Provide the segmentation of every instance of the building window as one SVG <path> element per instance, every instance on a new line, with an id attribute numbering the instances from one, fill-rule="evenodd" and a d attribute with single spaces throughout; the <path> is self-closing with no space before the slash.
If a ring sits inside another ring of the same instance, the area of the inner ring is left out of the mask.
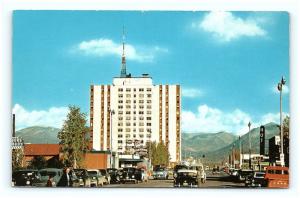
<path id="1" fill-rule="evenodd" d="M 123 141 L 122 140 L 118 140 L 118 143 L 123 143 Z"/>
<path id="2" fill-rule="evenodd" d="M 120 122 L 119 121 L 118 126 L 123 126 L 123 124 L 124 123 Z"/>
<path id="3" fill-rule="evenodd" d="M 126 111 L 126 115 L 128 115 L 132 113 L 130 111 Z"/>
<path id="4" fill-rule="evenodd" d="M 139 91 L 141 91 L 141 92 L 145 90 L 142 88 L 140 88 Z"/>
<path id="5" fill-rule="evenodd" d="M 143 111 L 139 111 L 139 115 L 143 115 L 145 113 Z"/>
<path id="6" fill-rule="evenodd" d="M 123 88 L 119 88 L 118 91 L 122 92 L 123 90 Z"/>
<path id="7" fill-rule="evenodd" d="M 131 125 L 130 122 L 126 122 L 126 126 L 130 126 Z"/>
<path id="8" fill-rule="evenodd" d="M 151 115 L 151 111 L 147 111 L 147 114 L 150 115 Z"/>
<path id="9" fill-rule="evenodd" d="M 130 94 L 126 94 L 126 97 L 129 98 L 132 96 Z"/>
<path id="10" fill-rule="evenodd" d="M 144 126 L 144 124 L 145 123 L 141 122 L 140 121 L 139 126 Z"/>
<path id="11" fill-rule="evenodd" d="M 151 126 L 151 123 L 147 123 L 147 126 Z"/>
<path id="12" fill-rule="evenodd" d="M 126 132 L 130 132 L 130 128 L 126 128 Z"/>
<path id="13" fill-rule="evenodd" d="M 147 100 L 147 104 L 151 104 L 151 100 Z"/>
<path id="14" fill-rule="evenodd" d="M 144 117 L 139 117 L 139 120 L 144 120 Z"/>
<path id="15" fill-rule="evenodd" d="M 126 116 L 126 120 L 130 120 L 131 119 L 130 116 Z"/>
<path id="16" fill-rule="evenodd" d="M 123 120 L 123 117 L 118 117 L 118 120 L 121 120 L 119 121 Z"/>
<path id="17" fill-rule="evenodd" d="M 143 105 L 139 105 L 140 110 L 141 109 L 144 109 L 144 106 Z"/>
<path id="18" fill-rule="evenodd" d="M 130 100 L 126 100 L 126 103 L 129 104 L 132 102 Z"/>
<path id="19" fill-rule="evenodd" d="M 126 92 L 130 92 L 132 90 L 130 88 L 126 88 Z"/>
<path id="20" fill-rule="evenodd" d="M 118 113 L 119 115 L 123 114 L 123 111 L 119 111 Z"/>
<path id="21" fill-rule="evenodd" d="M 141 137 L 139 138 L 144 138 L 144 135 L 142 134 L 138 135 Z"/>
<path id="22" fill-rule="evenodd" d="M 147 128 L 147 132 L 151 133 L 151 128 Z"/>
<path id="23" fill-rule="evenodd" d="M 133 126 L 136 126 L 136 123 L 133 123 Z M 134 119 L 135 121 L 135 118 Z"/>
<path id="24" fill-rule="evenodd" d="M 151 138 L 151 134 L 147 134 L 147 138 Z"/>
<path id="25" fill-rule="evenodd" d="M 127 110 L 129 108 L 130 110 L 131 106 L 130 105 L 126 105 Z"/>
<path id="26" fill-rule="evenodd" d="M 119 98 L 123 98 L 123 94 L 119 94 L 118 96 Z"/>
<path id="27" fill-rule="evenodd" d="M 151 105 L 147 105 L 147 109 L 151 109 Z"/>
<path id="28" fill-rule="evenodd" d="M 118 134 L 118 138 L 122 138 L 124 136 L 122 134 Z"/>
<path id="29" fill-rule="evenodd" d="M 144 98 L 144 94 L 139 94 L 140 99 L 141 98 Z"/>
<path id="30" fill-rule="evenodd" d="M 150 98 L 151 96 L 151 94 L 147 94 L 147 97 Z"/>
<path id="31" fill-rule="evenodd" d="M 147 92 L 151 92 L 151 88 L 147 88 Z"/>
<path id="32" fill-rule="evenodd" d="M 151 120 L 151 117 L 148 117 L 145 119 L 150 120 Z"/>
<path id="33" fill-rule="evenodd" d="M 119 100 L 118 103 L 123 103 L 123 101 L 121 100 Z"/>
<path id="34" fill-rule="evenodd" d="M 119 127 L 118 132 L 122 132 L 123 130 L 124 129 L 120 128 Z"/>

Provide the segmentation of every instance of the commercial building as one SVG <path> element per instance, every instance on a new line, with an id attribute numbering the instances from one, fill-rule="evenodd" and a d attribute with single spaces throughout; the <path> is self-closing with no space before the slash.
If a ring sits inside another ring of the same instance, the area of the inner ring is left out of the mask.
<path id="1" fill-rule="evenodd" d="M 139 77 L 133 77 L 126 72 L 126 62 L 124 50 L 124 41 L 123 43 L 123 50 L 121 71 L 120 76 L 114 77 L 112 85 L 90 85 L 90 126 L 91 132 L 90 147 L 95 151 L 113 151 L 119 154 L 134 152 L 137 149 L 145 149 L 146 143 L 150 141 L 164 142 L 169 149 L 170 157 L 170 162 L 179 162 L 181 158 L 181 92 L 180 85 L 154 85 L 152 79 L 147 73 Z"/>

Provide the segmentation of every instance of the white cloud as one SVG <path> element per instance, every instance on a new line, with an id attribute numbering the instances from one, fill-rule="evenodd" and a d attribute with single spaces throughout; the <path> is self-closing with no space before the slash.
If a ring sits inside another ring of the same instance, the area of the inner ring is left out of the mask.
<path id="1" fill-rule="evenodd" d="M 104 38 L 99 38 L 101 39 L 96 39 L 87 41 L 83 41 L 80 43 L 75 47 L 77 52 L 80 52 L 86 55 L 99 56 L 97 57 L 112 56 L 117 56 L 121 57 L 122 53 L 122 44 L 116 43 L 112 40 Z M 141 62 L 152 62 L 155 57 L 158 53 L 164 53 L 168 52 L 168 49 L 157 46 L 147 47 L 136 47 L 130 44 L 126 44 L 125 47 L 125 54 L 127 59 L 136 61 Z"/>
<path id="2" fill-rule="evenodd" d="M 192 88 L 183 88 L 182 91 L 182 95 L 183 97 L 192 98 L 200 97 L 204 94 L 203 93 L 200 89 Z"/>
<path id="3" fill-rule="evenodd" d="M 266 124 L 272 122 L 279 123 L 279 113 L 268 113 L 263 115 L 256 120 L 255 120 L 247 113 L 239 109 L 234 110 L 229 112 L 225 112 L 219 109 L 210 107 L 204 104 L 199 106 L 196 113 L 189 111 L 182 110 L 182 131 L 190 133 L 195 132 L 213 132 L 211 133 L 222 131 L 230 132 L 238 134 L 244 134 L 248 132 L 248 126 L 249 120 L 251 123 L 251 128 L 255 128 L 261 125 Z M 285 118 L 286 113 L 283 113 Z"/>
<path id="4" fill-rule="evenodd" d="M 19 104 L 15 104 L 13 108 L 13 112 L 16 116 L 16 128 L 17 130 L 28 127 L 33 126 L 49 126 L 54 127 L 61 128 L 64 121 L 68 112 L 68 107 L 52 107 L 47 110 L 37 110 L 29 111 Z"/>
<path id="5" fill-rule="evenodd" d="M 289 92 L 289 87 L 286 85 L 284 85 L 282 91 L 283 94 L 288 94 Z M 279 94 L 279 92 L 277 86 L 278 85 L 272 87 L 272 91 L 277 94 Z"/>
<path id="6" fill-rule="evenodd" d="M 210 12 L 204 16 L 204 18 L 199 22 L 191 24 L 196 28 L 210 33 L 221 42 L 227 42 L 243 37 L 266 36 L 267 32 L 259 26 L 261 19 L 257 20 L 253 17 L 249 17 L 245 19 L 235 16 L 231 12 L 216 11 Z"/>

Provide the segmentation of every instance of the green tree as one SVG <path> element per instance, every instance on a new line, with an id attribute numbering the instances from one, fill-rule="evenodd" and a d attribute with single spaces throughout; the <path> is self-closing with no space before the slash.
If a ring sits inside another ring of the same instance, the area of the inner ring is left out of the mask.
<path id="1" fill-rule="evenodd" d="M 75 168 L 80 167 L 83 160 L 83 155 L 88 149 L 88 138 L 87 138 L 89 131 L 86 125 L 87 120 L 85 113 L 80 112 L 80 108 L 75 106 L 69 106 L 69 112 L 61 130 L 58 134 L 58 137 L 60 141 L 62 157 L 62 162 L 64 166 L 70 166 Z"/>
<path id="2" fill-rule="evenodd" d="M 23 154 L 23 150 L 21 149 L 12 149 L 12 169 L 13 171 L 22 167 L 22 163 L 24 155 Z"/>
<path id="3" fill-rule="evenodd" d="M 157 142 L 152 142 L 147 145 L 149 154 L 151 155 L 151 161 L 153 165 L 166 165 L 166 167 L 169 163 L 169 152 L 167 146 L 163 143 L 165 142 L 155 143 Z"/>
<path id="4" fill-rule="evenodd" d="M 47 162 L 45 158 L 46 157 L 40 156 L 35 156 L 31 161 L 29 167 L 30 168 L 35 169 L 39 169 L 46 168 L 47 164 Z"/>

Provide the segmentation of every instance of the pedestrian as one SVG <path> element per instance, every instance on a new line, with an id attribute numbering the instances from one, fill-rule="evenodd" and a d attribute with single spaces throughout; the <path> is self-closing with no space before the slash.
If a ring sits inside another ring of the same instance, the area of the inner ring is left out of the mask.
<path id="1" fill-rule="evenodd" d="M 53 187 L 53 179 L 54 179 L 52 175 L 49 175 L 49 176 L 46 187 Z"/>
<path id="2" fill-rule="evenodd" d="M 57 186 L 62 187 L 72 187 L 73 185 L 72 178 L 70 172 L 70 168 L 66 167 L 67 168 L 64 168 L 63 174 L 57 185 Z"/>

